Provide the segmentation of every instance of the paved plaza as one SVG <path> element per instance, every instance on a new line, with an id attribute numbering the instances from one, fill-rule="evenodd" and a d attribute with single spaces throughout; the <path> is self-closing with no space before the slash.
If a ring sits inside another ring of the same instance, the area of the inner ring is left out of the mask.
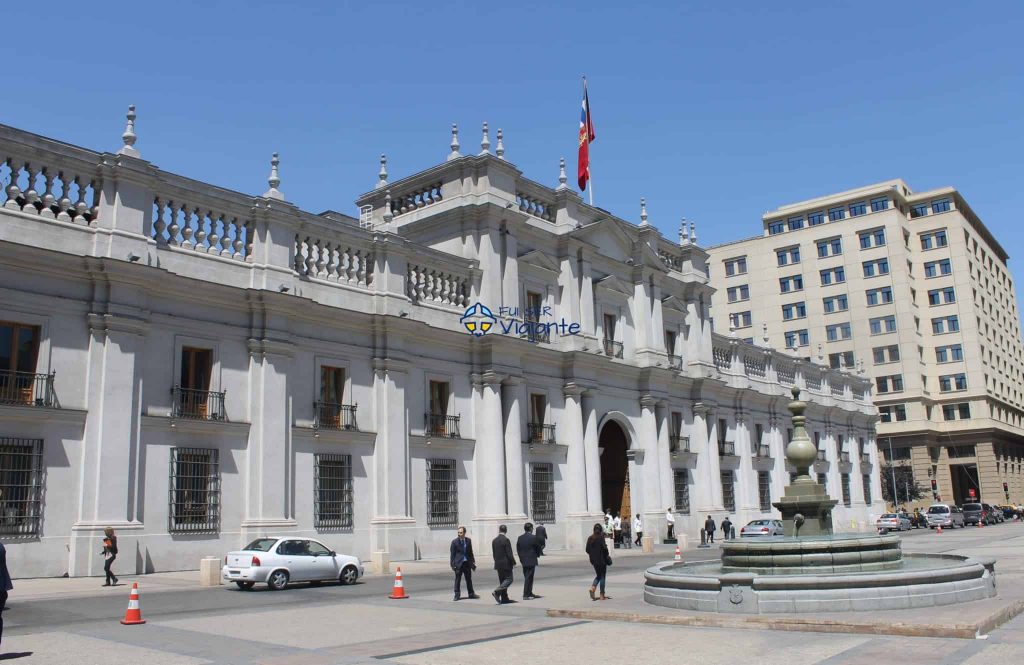
<path id="1" fill-rule="evenodd" d="M 482 557 L 476 577 L 480 600 L 451 601 L 450 580 L 444 560 L 402 564 L 410 600 L 390 601 L 391 576 L 371 575 L 356 586 L 297 587 L 278 592 L 199 587 L 197 573 L 169 573 L 122 579 L 120 587 L 104 590 L 94 578 L 18 580 L 6 613 L 2 658 L 32 663 L 88 663 L 325 665 L 391 662 L 413 665 L 559 661 L 559 665 L 573 665 L 611 657 L 638 663 L 697 662 L 706 665 L 752 662 L 793 665 L 874 663 L 897 652 L 903 664 L 1020 662 L 1024 657 L 1024 615 L 1005 621 L 1006 615 L 1018 612 L 1024 597 L 1024 524 L 1009 523 L 984 529 L 908 533 L 904 540 L 904 551 L 996 556 L 1000 598 L 958 607 L 899 612 L 858 613 L 817 618 L 838 622 L 827 630 L 842 631 L 847 624 L 857 631 L 846 635 L 798 627 L 793 617 L 751 617 L 747 624 L 732 617 L 702 616 L 711 625 L 692 625 L 693 615 L 644 605 L 641 598 L 644 568 L 672 555 L 666 546 L 651 556 L 635 550 L 617 551 L 608 583 L 609 601 L 592 603 L 586 595 L 591 575 L 578 554 L 551 553 L 538 570 L 536 590 L 544 598 L 497 607 L 487 595 L 496 581 Z M 120 625 L 131 581 L 139 580 L 146 625 L 130 627 Z M 1002 613 L 979 638 L 950 637 L 953 628 Z M 687 560 L 717 558 L 718 549 L 686 551 Z M 684 625 L 664 625 L 673 619 Z"/>

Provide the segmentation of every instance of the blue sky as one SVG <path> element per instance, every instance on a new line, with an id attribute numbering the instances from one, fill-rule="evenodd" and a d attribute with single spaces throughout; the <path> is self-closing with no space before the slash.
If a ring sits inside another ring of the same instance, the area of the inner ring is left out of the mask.
<path id="1" fill-rule="evenodd" d="M 917 191 L 947 185 L 957 186 L 1014 259 L 1023 258 L 1024 156 L 1024 3 L 882 2 L 520 3 L 276 3 L 244 2 L 93 4 L 48 2 L 49 28 L 32 2 L 5 8 L 9 26 L 4 38 L 5 83 L 0 89 L 0 122 L 92 148 L 117 150 L 127 103 L 138 105 L 138 145 L 143 157 L 168 170 L 250 193 L 264 192 L 270 152 L 281 152 L 282 191 L 295 203 L 314 212 L 329 208 L 355 214 L 354 197 L 374 186 L 380 152 L 388 153 L 392 179 L 428 167 L 446 157 L 450 122 L 459 122 L 464 150 L 478 150 L 481 121 L 504 129 L 507 157 L 531 178 L 555 185 L 560 155 L 574 172 L 581 72 L 588 75 L 597 136 L 592 152 L 595 203 L 635 222 L 641 195 L 647 198 L 651 221 L 673 238 L 681 215 L 696 220 L 702 245 L 758 234 L 762 212 L 777 205 L 900 176 Z"/>

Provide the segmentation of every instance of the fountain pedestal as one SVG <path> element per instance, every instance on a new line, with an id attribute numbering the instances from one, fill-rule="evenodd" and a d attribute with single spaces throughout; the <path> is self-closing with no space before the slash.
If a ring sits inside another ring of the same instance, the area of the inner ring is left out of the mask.
<path id="1" fill-rule="evenodd" d="M 838 501 L 830 498 L 825 492 L 824 488 L 808 476 L 802 476 L 786 487 L 783 498 L 772 504 L 781 513 L 785 536 L 813 536 L 828 535 L 833 533 L 831 513 Z"/>

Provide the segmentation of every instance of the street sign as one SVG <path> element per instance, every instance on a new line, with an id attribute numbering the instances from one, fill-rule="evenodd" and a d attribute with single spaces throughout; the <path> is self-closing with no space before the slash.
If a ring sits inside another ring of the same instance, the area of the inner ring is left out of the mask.
<path id="1" fill-rule="evenodd" d="M 969 494 L 972 499 L 975 497 L 975 490 L 972 488 L 969 489 Z"/>

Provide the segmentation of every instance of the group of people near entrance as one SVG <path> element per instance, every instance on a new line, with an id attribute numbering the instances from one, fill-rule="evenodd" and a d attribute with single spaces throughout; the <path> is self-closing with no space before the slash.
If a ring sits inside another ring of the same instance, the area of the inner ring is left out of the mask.
<path id="1" fill-rule="evenodd" d="M 523 570 L 524 580 L 522 600 L 531 600 L 541 598 L 533 592 L 535 569 L 546 545 L 547 533 L 543 525 L 538 525 L 534 533 L 534 524 L 527 522 L 524 526 L 524 531 L 517 539 L 515 549 Z M 460 526 L 457 533 L 450 546 L 450 565 L 455 575 L 453 600 L 457 601 L 461 599 L 462 580 L 464 577 L 468 599 L 476 599 L 480 597 L 474 591 L 472 574 L 477 568 L 471 539 L 466 534 L 466 527 Z M 507 535 L 507 525 L 500 525 L 498 534 L 492 541 L 492 553 L 499 583 L 491 594 L 499 605 L 514 602 L 509 598 L 508 591 L 513 583 L 513 570 L 517 563 L 512 544 Z"/>

